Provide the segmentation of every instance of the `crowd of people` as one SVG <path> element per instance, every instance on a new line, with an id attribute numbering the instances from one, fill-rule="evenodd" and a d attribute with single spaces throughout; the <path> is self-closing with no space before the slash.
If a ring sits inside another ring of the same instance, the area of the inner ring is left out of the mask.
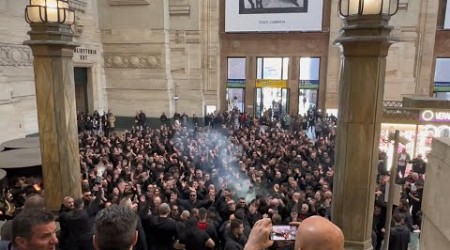
<path id="1" fill-rule="evenodd" d="M 305 116 L 293 117 L 286 115 L 274 118 L 269 116 L 258 118 L 249 116 L 236 110 L 208 115 L 202 124 L 196 116 L 190 118 L 185 114 L 177 114 L 170 120 L 162 113 L 158 129 L 147 126 L 145 114 L 141 111 L 136 114 L 136 124 L 130 130 L 114 131 L 115 118 L 111 111 L 102 116 L 96 112 L 92 115 L 79 115 L 79 131 L 80 163 L 82 177 L 82 197 L 65 197 L 59 215 L 60 226 L 59 249 L 93 249 L 92 239 L 94 218 L 106 208 L 118 206 L 132 209 L 139 218 L 136 225 L 138 232 L 134 249 L 164 250 L 169 249 L 244 249 L 252 228 L 261 219 L 268 218 L 273 225 L 295 225 L 314 215 L 330 219 L 334 169 L 334 150 L 336 117 L 324 115 L 312 109 Z M 413 190 L 419 192 L 423 184 L 422 174 L 412 171 L 410 175 L 403 178 L 405 190 L 401 205 L 395 209 L 399 216 L 398 225 L 408 225 L 410 231 L 417 229 L 420 224 L 418 214 L 408 217 L 408 200 L 413 206 L 413 211 L 420 211 L 420 199 Z M 379 180 L 377 188 L 377 201 L 374 216 L 374 248 L 379 249 L 383 236 L 384 225 L 381 219 L 385 205 L 382 199 L 388 176 L 381 163 L 386 160 L 380 156 Z M 269 249 L 293 249 L 294 241 L 277 241 Z M 39 193 L 38 187 L 26 193 Z"/>

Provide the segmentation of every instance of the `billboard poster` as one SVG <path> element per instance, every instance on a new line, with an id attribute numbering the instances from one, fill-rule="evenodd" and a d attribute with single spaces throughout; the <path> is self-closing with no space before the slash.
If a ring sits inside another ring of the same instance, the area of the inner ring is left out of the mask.
<path id="1" fill-rule="evenodd" d="M 322 28 L 323 4 L 323 0 L 226 0 L 225 32 L 278 32 L 301 31 L 320 31 Z"/>
<path id="2" fill-rule="evenodd" d="M 239 0 L 239 14 L 250 14 L 273 13 L 306 13 L 308 8 L 307 9 L 308 0 Z"/>

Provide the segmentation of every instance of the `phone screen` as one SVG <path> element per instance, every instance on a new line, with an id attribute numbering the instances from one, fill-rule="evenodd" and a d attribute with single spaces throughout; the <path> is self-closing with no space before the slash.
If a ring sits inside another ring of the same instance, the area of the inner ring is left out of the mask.
<path id="1" fill-rule="evenodd" d="M 270 236 L 271 240 L 276 241 L 291 241 L 295 240 L 297 232 L 297 228 L 296 226 L 286 225 L 274 225 L 273 227 L 272 225 L 272 230 Z"/>

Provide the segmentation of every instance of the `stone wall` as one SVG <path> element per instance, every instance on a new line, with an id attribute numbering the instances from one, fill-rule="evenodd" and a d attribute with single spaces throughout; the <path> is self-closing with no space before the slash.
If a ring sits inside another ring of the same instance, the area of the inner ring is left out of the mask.
<path id="1" fill-rule="evenodd" d="M 24 41 L 29 39 L 27 33 L 30 29 L 24 18 L 24 10 L 29 1 L 25 0 L 0 0 L 0 22 L 4 25 L 0 25 L 0 143 L 12 139 L 21 137 L 38 132 L 33 63 L 32 53 L 28 46 L 23 45 Z M 105 92 L 106 86 L 103 67 L 103 52 L 97 17 L 98 9 L 96 0 L 70 0 L 70 4 L 76 11 L 77 19 L 73 29 L 77 35 L 75 41 L 79 43 L 82 50 L 76 51 L 73 58 L 75 67 L 89 67 L 88 97 L 89 111 L 105 108 L 107 102 Z M 86 53 L 87 49 L 97 53 Z"/>
<path id="2" fill-rule="evenodd" d="M 446 212 L 450 206 L 450 200 L 445 196 L 445 192 L 450 189 L 450 184 L 448 180 L 450 179 L 450 138 L 439 138 L 432 141 L 432 150 L 427 167 L 426 179 L 422 204 L 423 216 L 421 240 L 420 241 L 420 249 L 425 249 L 442 250 L 449 249 L 450 243 L 450 215 Z"/>
<path id="3" fill-rule="evenodd" d="M 432 83 L 434 75 L 433 73 L 435 40 L 439 4 L 439 0 L 432 0 L 414 1 L 400 0 L 400 7 L 398 13 L 392 17 L 390 24 L 394 27 L 392 35 L 396 38 L 397 42 L 391 46 L 387 60 L 384 99 L 401 101 L 403 96 L 417 95 L 428 96 L 432 94 Z M 339 75 L 339 68 L 340 56 L 339 49 L 332 45 L 338 36 L 342 23 L 337 14 L 337 6 L 338 0 L 332 0 L 332 9 L 330 25 L 330 45 L 327 76 L 326 109 L 336 109 L 338 105 Z"/>
<path id="4" fill-rule="evenodd" d="M 28 46 L 22 45 L 23 41 L 28 39 L 27 33 L 29 27 L 24 18 L 24 10 L 28 1 L 24 0 L 13 1 L 5 0 L 0 0 L 0 22 L 4 25 L 0 25 L 0 143 L 12 139 L 25 136 L 25 135 L 37 132 L 37 119 L 33 69 L 32 64 L 32 53 Z"/>

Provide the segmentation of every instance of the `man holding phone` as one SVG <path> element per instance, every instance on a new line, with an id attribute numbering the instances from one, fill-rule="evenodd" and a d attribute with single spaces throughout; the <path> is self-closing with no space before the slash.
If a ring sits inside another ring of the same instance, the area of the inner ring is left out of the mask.
<path id="1" fill-rule="evenodd" d="M 311 216 L 301 223 L 300 222 L 295 241 L 295 250 L 344 250 L 344 236 L 341 230 L 327 219 L 319 216 Z M 272 229 L 272 224 L 271 219 L 267 218 L 260 220 L 254 225 L 244 250 L 261 250 L 266 249 L 273 245 L 274 241 L 270 240 L 270 236 Z"/>

